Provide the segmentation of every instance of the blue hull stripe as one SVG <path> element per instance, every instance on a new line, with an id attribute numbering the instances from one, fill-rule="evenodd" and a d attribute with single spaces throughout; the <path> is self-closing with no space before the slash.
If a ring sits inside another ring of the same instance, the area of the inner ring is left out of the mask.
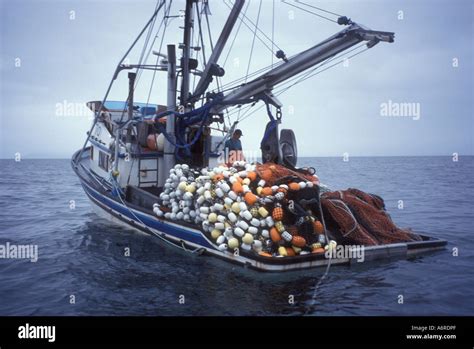
<path id="1" fill-rule="evenodd" d="M 181 228 L 162 222 L 157 219 L 151 218 L 133 209 L 134 214 L 148 227 L 179 239 L 182 240 L 191 242 L 210 249 L 217 249 L 212 245 L 203 237 L 201 233 Z M 128 208 L 98 193 L 87 185 L 83 185 L 86 192 L 92 197 L 104 205 L 128 218 L 128 219 L 136 221 L 136 219 L 130 212 Z"/>

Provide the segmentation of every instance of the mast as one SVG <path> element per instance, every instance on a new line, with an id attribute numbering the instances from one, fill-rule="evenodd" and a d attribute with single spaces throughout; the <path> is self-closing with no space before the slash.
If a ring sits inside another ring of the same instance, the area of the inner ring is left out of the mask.
<path id="1" fill-rule="evenodd" d="M 191 32 L 193 25 L 193 5 L 195 0 L 186 0 L 185 18 L 184 29 L 183 42 L 181 47 L 182 49 L 182 58 L 181 62 L 182 76 L 181 90 L 180 97 L 180 104 L 185 106 L 189 96 L 189 89 L 190 73 L 189 64 L 191 45 Z"/>
<path id="2" fill-rule="evenodd" d="M 168 75 L 167 108 L 170 112 L 176 111 L 176 46 L 171 44 L 167 45 Z M 165 137 L 164 152 L 164 166 L 162 166 L 160 178 L 163 180 L 169 176 L 169 170 L 175 165 L 175 146 Z M 166 132 L 173 142 L 175 142 L 175 116 L 171 112 L 167 117 L 166 128 Z M 160 183 L 160 185 L 164 185 L 164 183 Z"/>

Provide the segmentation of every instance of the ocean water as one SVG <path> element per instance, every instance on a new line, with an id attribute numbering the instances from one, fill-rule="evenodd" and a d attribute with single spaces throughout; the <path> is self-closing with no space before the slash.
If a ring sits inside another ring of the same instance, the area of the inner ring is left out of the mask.
<path id="1" fill-rule="evenodd" d="M 0 259 L 0 315 L 312 315 L 474 315 L 474 157 L 460 157 L 457 163 L 449 157 L 377 157 L 373 158 L 351 158 L 348 163 L 339 158 L 301 158 L 299 165 L 314 166 L 322 182 L 334 189 L 357 188 L 382 196 L 393 219 L 398 225 L 448 240 L 448 249 L 411 260 L 397 260 L 353 267 L 331 267 L 321 281 L 324 270 L 308 270 L 275 274 L 257 272 L 207 256 L 198 256 L 164 245 L 155 238 L 113 225 L 95 215 L 67 160 L 0 160 L 0 244 L 38 244 L 38 262 L 14 259 Z M 125 248 L 130 248 L 130 257 L 124 256 Z M 403 209 L 398 208 L 399 200 L 403 200 Z M 75 201 L 75 208 L 71 210 L 71 200 Z M 452 256 L 456 247 L 459 256 Z M 403 305 L 398 302 L 403 295 Z"/>

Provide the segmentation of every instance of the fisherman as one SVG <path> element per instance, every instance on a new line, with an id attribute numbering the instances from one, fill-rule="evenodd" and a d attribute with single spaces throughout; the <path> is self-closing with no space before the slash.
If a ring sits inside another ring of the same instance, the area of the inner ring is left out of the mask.
<path id="1" fill-rule="evenodd" d="M 228 163 L 232 163 L 236 161 L 240 161 L 245 160 L 242 149 L 242 145 L 240 139 L 243 135 L 241 130 L 240 129 L 236 129 L 230 139 L 226 141 L 225 146 L 225 152 L 227 161 L 226 162 Z"/>

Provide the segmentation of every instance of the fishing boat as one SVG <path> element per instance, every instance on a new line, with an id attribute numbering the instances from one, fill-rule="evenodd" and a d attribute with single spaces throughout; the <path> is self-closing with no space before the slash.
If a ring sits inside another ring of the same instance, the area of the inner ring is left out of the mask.
<path id="1" fill-rule="evenodd" d="M 343 27 L 339 32 L 304 51 L 288 57 L 246 14 L 245 0 L 225 2 L 229 7 L 229 15 L 215 44 L 205 52 L 204 28 L 210 17 L 209 2 L 204 0 L 185 0 L 182 14 L 173 16 L 171 2 L 159 0 L 152 15 L 117 66 L 103 100 L 87 103 L 95 116 L 83 147 L 74 154 L 71 162 L 85 192 L 99 214 L 115 222 L 140 230 L 176 247 L 194 253 L 213 256 L 262 271 L 282 271 L 361 262 L 351 255 L 333 255 L 326 253 L 345 243 L 336 240 L 337 232 L 329 229 L 321 203 L 325 190 L 312 169 L 297 167 L 297 149 L 295 133 L 290 129 L 281 129 L 282 105 L 277 96 L 286 89 L 275 92 L 277 87 L 292 86 L 340 62 L 345 54 L 352 53 L 352 57 L 381 43 L 394 43 L 394 33 L 369 29 L 340 14 L 332 21 Z M 225 71 L 218 63 L 232 34 L 237 35 L 242 23 L 251 28 L 255 39 L 269 40 L 276 62 L 239 80 L 223 85 L 218 83 L 225 77 Z M 269 120 L 262 134 L 260 162 L 247 162 L 238 149 L 229 151 L 228 143 L 237 129 L 237 122 L 232 122 L 231 116 L 258 105 L 265 107 Z M 417 234 L 417 239 L 385 243 L 374 243 L 364 247 L 364 261 L 391 258 L 403 258 L 444 248 L 447 241 Z M 154 104 L 148 102 L 135 102 L 135 88 L 142 72 L 153 73 L 153 80 L 161 74 L 167 88 L 167 101 Z M 184 21 L 182 44 L 167 44 L 166 51 L 154 50 L 150 39 L 160 18 L 161 23 L 155 37 L 163 36 L 169 22 L 178 17 Z M 109 101 L 109 94 L 114 83 L 124 71 L 128 71 L 128 95 L 125 101 Z M 134 65 L 125 60 L 140 40 L 145 42 L 140 61 Z M 331 12 L 299 1 L 291 5 L 322 17 L 317 11 L 337 15 Z M 147 64 L 146 59 L 152 53 L 156 58 L 156 64 Z M 299 232 L 302 226 L 310 227 L 310 236 Z M 191 90 L 191 75 L 198 81 Z M 314 196 L 301 199 L 303 191 Z M 177 50 L 182 53 L 177 60 Z M 230 160 L 229 155 L 238 157 Z"/>

